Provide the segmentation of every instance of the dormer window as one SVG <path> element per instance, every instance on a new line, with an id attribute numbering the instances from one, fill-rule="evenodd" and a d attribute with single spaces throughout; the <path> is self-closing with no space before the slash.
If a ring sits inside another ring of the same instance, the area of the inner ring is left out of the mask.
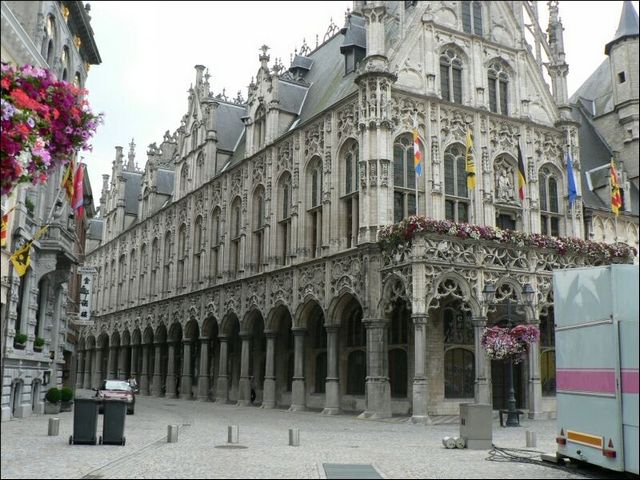
<path id="1" fill-rule="evenodd" d="M 340 52 L 345 56 L 345 75 L 354 72 L 357 67 L 358 63 L 362 61 L 366 56 L 366 37 L 365 22 L 364 18 L 357 15 L 350 15 L 347 20 L 347 23 L 341 32 L 345 37 L 343 42 L 340 48 Z"/>
<path id="2" fill-rule="evenodd" d="M 188 164 L 185 163 L 182 167 L 181 171 L 180 182 L 180 193 L 182 194 L 186 193 L 188 180 L 189 172 Z"/>
<path id="3" fill-rule="evenodd" d="M 264 106 L 260 105 L 256 111 L 254 125 L 254 151 L 260 150 L 265 144 L 266 130 L 266 114 Z"/>
<path id="4" fill-rule="evenodd" d="M 462 1 L 462 20 L 464 32 L 479 35 L 483 35 L 482 22 L 482 6 L 480 1 Z"/>

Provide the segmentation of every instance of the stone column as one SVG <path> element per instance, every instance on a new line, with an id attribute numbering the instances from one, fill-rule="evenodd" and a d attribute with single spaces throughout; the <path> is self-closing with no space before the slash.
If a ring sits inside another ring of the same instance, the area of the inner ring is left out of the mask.
<path id="1" fill-rule="evenodd" d="M 305 343 L 306 329 L 302 328 L 293 328 L 294 342 L 294 373 L 292 385 L 292 392 L 291 405 L 288 411 L 302 411 L 306 410 L 306 390 L 304 372 Z"/>
<path id="2" fill-rule="evenodd" d="M 97 348 L 95 352 L 95 364 L 93 372 L 92 387 L 90 388 L 98 388 L 100 384 L 102 375 L 102 348 Z"/>
<path id="3" fill-rule="evenodd" d="M 183 354 L 182 369 L 181 390 L 180 397 L 183 399 L 192 399 L 192 385 L 191 362 L 191 346 L 192 340 L 188 340 L 183 340 Z"/>
<path id="4" fill-rule="evenodd" d="M 158 397 L 162 396 L 162 389 L 161 387 L 162 383 L 161 360 L 161 355 L 162 343 L 158 342 L 155 345 L 154 363 L 153 376 L 151 390 L 151 395 Z"/>
<path id="5" fill-rule="evenodd" d="M 75 388 L 76 390 L 82 388 L 82 383 L 84 375 L 83 376 L 84 370 L 84 350 L 79 350 L 77 354 L 77 365 L 76 363 L 77 368 L 76 377 Z"/>
<path id="6" fill-rule="evenodd" d="M 367 339 L 366 347 L 367 355 L 367 368 L 366 387 L 365 391 L 366 397 L 366 410 L 359 416 L 362 418 L 387 418 L 391 417 L 390 390 L 388 375 L 386 340 L 386 327 L 385 322 L 381 319 L 365 319 L 363 323 L 365 324 Z"/>
<path id="7" fill-rule="evenodd" d="M 138 351 L 139 345 L 132 345 L 130 351 L 130 376 L 136 379 L 139 384 L 137 367 L 138 363 Z"/>
<path id="8" fill-rule="evenodd" d="M 475 367 L 475 403 L 488 404 L 492 404 L 492 398 L 490 386 L 487 377 L 488 362 L 487 357 L 481 343 L 482 334 L 487 320 L 485 316 L 475 317 L 472 320 L 474 328 L 474 345 Z"/>
<path id="9" fill-rule="evenodd" d="M 216 403 L 221 403 L 223 404 L 228 403 L 229 395 L 229 382 L 227 370 L 228 358 L 228 345 L 229 337 L 219 337 L 220 345 L 219 371 L 217 383 L 216 396 Z"/>
<path id="10" fill-rule="evenodd" d="M 250 388 L 251 390 L 249 372 L 250 348 L 251 334 L 243 332 L 240 336 L 242 340 L 241 361 L 241 368 L 239 384 L 239 390 L 237 406 L 248 406 L 250 403 Z"/>
<path id="11" fill-rule="evenodd" d="M 117 348 L 119 347 L 111 346 L 110 345 L 109 349 L 107 365 L 107 379 L 116 379 Z"/>
<path id="12" fill-rule="evenodd" d="M 325 403 L 325 407 L 321 413 L 325 415 L 332 415 L 340 413 L 340 401 L 338 363 L 338 334 L 339 326 L 332 325 L 326 326 L 327 336 L 327 369 Z"/>
<path id="13" fill-rule="evenodd" d="M 201 345 L 200 354 L 200 361 L 198 385 L 198 400 L 203 401 L 208 401 L 209 393 L 209 338 L 200 338 Z"/>
<path id="14" fill-rule="evenodd" d="M 530 346 L 528 354 L 529 372 L 529 418 L 534 419 L 542 419 L 546 418 L 543 411 L 542 400 L 542 393 L 540 365 L 540 343 L 536 342 Z M 539 327 L 539 318 L 536 318 L 532 323 Z"/>
<path id="15" fill-rule="evenodd" d="M 265 332 L 266 342 L 266 354 L 264 386 L 262 408 L 274 408 L 276 403 L 275 394 L 276 387 L 275 366 L 275 351 L 276 337 L 277 333 L 272 331 L 268 332 Z"/>
<path id="16" fill-rule="evenodd" d="M 414 328 L 414 348 L 415 358 L 414 356 L 415 368 L 413 386 L 413 405 L 412 422 L 417 423 L 430 424 L 431 422 L 427 412 L 428 396 L 428 388 L 426 372 L 426 326 L 428 319 L 427 314 L 413 314 L 412 317 Z"/>
<path id="17" fill-rule="evenodd" d="M 94 351 L 88 348 L 85 352 L 84 378 L 83 381 L 82 388 L 87 389 L 91 389 L 91 374 L 93 365 L 92 360 L 93 354 L 94 356 Z"/>
<path id="18" fill-rule="evenodd" d="M 166 398 L 177 398 L 176 389 L 175 361 L 175 341 L 168 341 L 168 360 L 166 380 Z"/>
<path id="19" fill-rule="evenodd" d="M 149 352 L 150 344 L 142 344 L 142 364 L 140 376 L 140 391 L 142 395 L 150 395 L 149 386 L 148 366 L 149 362 Z"/>

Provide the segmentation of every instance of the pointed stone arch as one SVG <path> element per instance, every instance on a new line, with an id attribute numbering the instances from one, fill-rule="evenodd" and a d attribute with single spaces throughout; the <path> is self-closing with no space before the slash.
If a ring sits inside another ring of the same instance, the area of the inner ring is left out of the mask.
<path id="1" fill-rule="evenodd" d="M 311 295 L 307 295 L 302 303 L 299 304 L 296 310 L 294 318 L 294 328 L 308 328 L 308 323 L 310 316 L 314 311 L 318 309 L 322 314 L 323 318 L 326 318 L 326 313 L 321 304 L 315 297 Z"/>
<path id="2" fill-rule="evenodd" d="M 469 284 L 463 276 L 455 272 L 445 272 L 436 278 L 434 282 L 431 290 L 427 295 L 426 299 L 427 311 L 437 309 L 440 305 L 440 300 L 450 296 L 460 300 L 463 309 L 471 312 L 472 316 L 480 316 L 481 310 L 479 302 L 473 295 Z"/>

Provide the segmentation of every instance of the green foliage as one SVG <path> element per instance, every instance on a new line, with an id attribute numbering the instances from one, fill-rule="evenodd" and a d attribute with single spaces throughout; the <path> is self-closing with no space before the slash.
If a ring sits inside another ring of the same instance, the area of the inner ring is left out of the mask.
<path id="1" fill-rule="evenodd" d="M 59 402 L 61 397 L 61 393 L 59 389 L 56 387 L 51 387 L 47 392 L 46 397 L 45 397 L 48 402 L 53 403 L 57 403 Z"/>
<path id="2" fill-rule="evenodd" d="M 34 216 L 35 206 L 32 200 L 28 197 L 26 197 L 25 200 L 25 206 L 30 216 Z"/>
<path id="3" fill-rule="evenodd" d="M 34 342 L 34 346 L 36 347 L 40 347 L 44 346 L 45 341 L 44 338 L 40 337 L 36 337 L 36 338 Z"/>
<path id="4" fill-rule="evenodd" d="M 62 403 L 63 402 L 70 402 L 73 398 L 73 392 L 71 388 L 67 387 L 63 387 L 60 391 L 60 395 Z"/>
<path id="5" fill-rule="evenodd" d="M 27 334 L 19 332 L 20 333 L 16 333 L 15 338 L 14 336 L 15 343 L 23 344 L 26 343 L 26 342 L 28 338 Z"/>

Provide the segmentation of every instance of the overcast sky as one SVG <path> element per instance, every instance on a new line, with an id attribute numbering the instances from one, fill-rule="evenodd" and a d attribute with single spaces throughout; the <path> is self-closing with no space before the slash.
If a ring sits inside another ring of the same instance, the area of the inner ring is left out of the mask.
<path id="1" fill-rule="evenodd" d="M 215 95 L 225 88 L 227 96 L 234 98 L 239 90 L 247 98 L 247 86 L 259 67 L 259 47 L 265 44 L 270 47 L 271 65 L 277 56 L 287 68 L 290 56 L 306 40 L 311 48 L 315 47 L 317 34 L 321 43 L 332 18 L 339 28 L 343 26 L 345 10 L 353 6 L 351 1 L 314 2 L 121 2 L 91 1 L 92 26 L 103 64 L 91 68 L 86 86 L 89 90 L 89 99 L 94 112 L 105 112 L 105 123 L 100 126 L 93 142 L 93 152 L 83 152 L 89 171 L 96 207 L 99 203 L 103 174 L 110 174 L 117 144 L 124 147 L 125 161 L 131 139 L 135 138 L 137 163 L 144 168 L 147 146 L 153 142 L 161 143 L 164 131 L 175 131 L 187 107 L 187 90 L 195 78 L 194 64 L 202 64 L 209 68 L 211 88 Z M 564 28 L 566 57 L 569 65 L 568 87 L 570 95 L 580 86 L 605 58 L 604 45 L 614 37 L 623 2 L 561 1 L 559 9 Z M 547 13 L 546 2 L 538 2 L 542 28 L 546 31 Z"/>

